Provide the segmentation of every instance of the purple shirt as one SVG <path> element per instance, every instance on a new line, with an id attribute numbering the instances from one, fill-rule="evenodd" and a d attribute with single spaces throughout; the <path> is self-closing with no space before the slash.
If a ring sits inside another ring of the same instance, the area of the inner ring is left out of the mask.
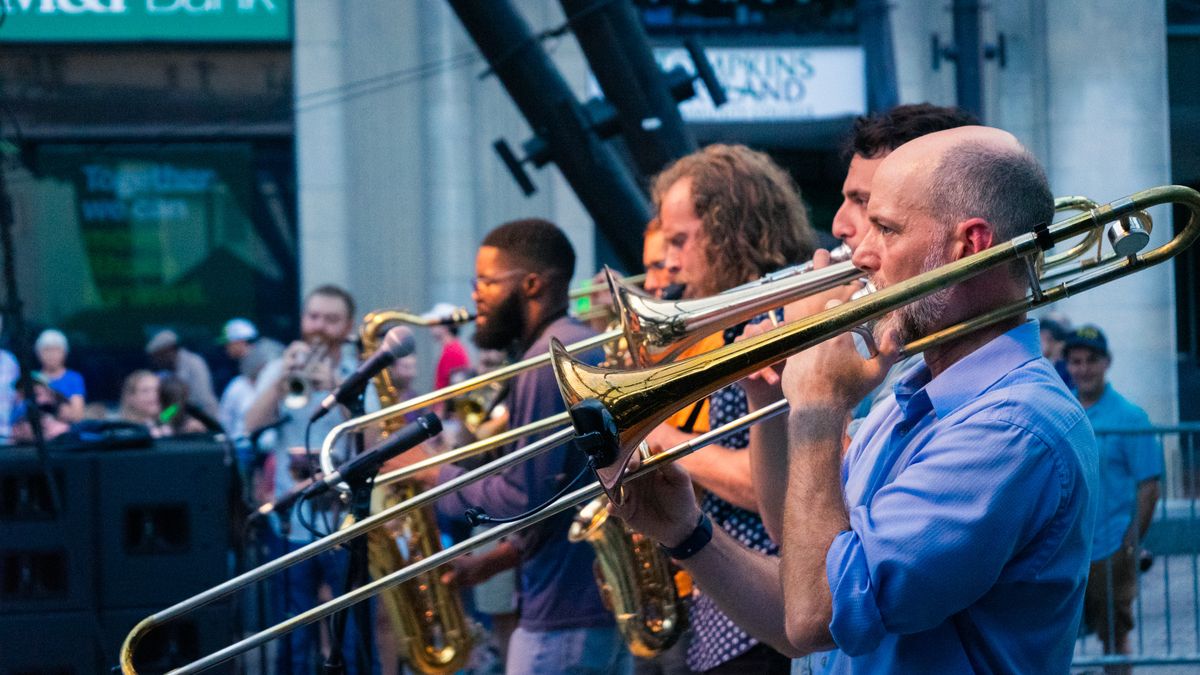
<path id="1" fill-rule="evenodd" d="M 515 543 L 521 552 L 519 600 L 521 628 L 534 631 L 614 625 L 612 614 L 602 604 L 593 574 L 594 554 L 590 543 L 569 543 L 567 534 L 575 513 L 569 510 L 522 531 Z M 480 507 L 495 517 L 514 516 L 547 502 L 586 466 L 586 457 L 571 442 L 468 486 L 438 501 L 438 510 L 444 517 L 462 519 L 468 507 Z M 509 399 L 510 429 L 566 411 L 551 368 L 546 366 L 515 376 Z M 590 329 L 573 319 L 563 317 L 550 324 L 526 352 L 523 359 L 544 354 L 549 350 L 549 339 L 554 336 L 567 345 L 596 335 Z M 465 472 L 462 468 L 448 465 L 441 468 L 440 481 L 445 482 Z M 525 437 L 510 447 L 510 451 L 528 445 L 543 435 Z M 585 355 L 584 361 L 596 365 L 603 356 L 599 349 Z"/>

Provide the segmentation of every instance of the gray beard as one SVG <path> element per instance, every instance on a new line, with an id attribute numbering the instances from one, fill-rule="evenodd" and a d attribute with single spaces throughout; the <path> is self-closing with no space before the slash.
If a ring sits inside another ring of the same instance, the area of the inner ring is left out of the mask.
<path id="1" fill-rule="evenodd" d="M 889 314 L 879 323 L 879 328 L 884 330 L 893 329 L 897 331 L 900 344 L 904 345 L 928 335 L 942 327 L 945 314 L 953 294 L 953 287 L 946 287 L 916 301 L 903 306 Z M 942 256 L 943 245 L 931 247 L 920 269 L 923 274 L 947 263 Z"/>

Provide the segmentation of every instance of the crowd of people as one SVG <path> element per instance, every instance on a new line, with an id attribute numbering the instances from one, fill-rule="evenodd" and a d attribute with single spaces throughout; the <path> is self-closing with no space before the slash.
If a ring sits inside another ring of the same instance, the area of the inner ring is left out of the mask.
<path id="1" fill-rule="evenodd" d="M 70 345 L 64 332 L 51 328 L 42 331 L 33 343 L 37 367 L 27 374 L 36 399 L 44 440 L 53 440 L 83 422 L 123 422 L 143 427 L 151 439 L 187 433 L 223 432 L 233 439 L 244 438 L 244 400 L 247 383 L 253 382 L 262 366 L 282 348 L 274 340 L 260 337 L 253 323 L 241 318 L 229 320 L 217 341 L 240 369 L 218 400 L 209 364 L 200 355 L 184 347 L 175 331 L 167 329 L 154 333 L 145 346 L 145 364 L 124 377 L 118 402 L 90 400 L 84 375 L 68 366 Z M 34 440 L 20 367 L 11 352 L 4 350 L 0 352 L 0 435 L 10 442 L 22 443 Z"/>
<path id="2" fill-rule="evenodd" d="M 464 588 L 468 607 L 488 629 L 508 673 L 933 672 L 1067 672 L 1081 621 L 1113 653 L 1127 653 L 1141 549 L 1165 473 L 1161 449 L 1150 435 L 1095 435 L 1094 430 L 1145 427 L 1150 419 L 1106 379 L 1113 354 L 1102 330 L 1051 313 L 1038 322 L 1020 314 L 901 360 L 900 347 L 952 324 L 1025 297 L 1029 279 L 1008 267 L 993 269 L 894 311 L 874 329 L 876 357 L 864 360 L 848 335 L 826 341 L 679 410 L 646 437 L 649 453 L 671 448 L 784 397 L 791 413 L 734 434 L 623 489 L 624 502 L 611 509 L 632 528 L 655 541 L 694 579 L 688 632 L 675 646 L 652 658 L 633 658 L 593 577 L 594 553 L 587 544 L 569 542 L 570 512 L 548 518 L 487 550 L 455 561 L 441 579 Z M 853 263 L 879 290 L 1017 237 L 1054 218 L 1053 197 L 1041 167 L 1014 137 L 953 108 L 909 104 L 857 121 L 847 142 L 848 169 L 831 233 L 853 251 Z M 249 448 L 263 448 L 258 500 L 282 499 L 312 474 L 311 448 L 352 413 L 341 407 L 310 425 L 314 408 L 360 364 L 350 339 L 358 313 L 350 292 L 325 284 L 304 296 L 298 338 L 284 347 L 241 318 L 227 322 L 220 340 L 240 371 L 217 399 L 207 365 L 169 330 L 154 335 L 146 346 L 148 367 L 127 377 L 116 418 L 143 425 L 155 436 L 220 429 Z M 674 162 L 651 185 L 656 213 L 645 234 L 646 293 L 685 299 L 709 297 L 797 262 L 829 265 L 795 181 L 766 155 L 738 145 L 713 145 Z M 562 230 L 546 220 L 524 218 L 491 229 L 478 247 L 473 284 L 475 365 L 453 325 L 434 328 L 438 354 L 429 356 L 437 388 L 496 364 L 546 354 L 553 339 L 569 344 L 597 334 L 569 313 L 568 284 L 577 270 L 574 249 Z M 438 520 L 449 537 L 469 536 L 474 511 L 505 517 L 530 511 L 554 498 L 588 470 L 587 455 L 568 443 L 438 500 Z M 475 437 L 541 420 L 567 410 L 551 369 L 524 372 L 490 394 L 483 417 L 469 423 Z M 69 367 L 66 337 L 50 329 L 38 337 L 37 404 L 59 433 L 90 414 L 84 381 Z M 275 597 L 277 615 L 289 616 L 314 606 L 324 586 L 339 591 L 346 575 L 347 552 L 334 548 L 293 567 Z M 862 284 L 851 284 L 802 299 L 697 343 L 678 358 L 703 354 L 850 300 Z M 396 648 L 378 612 L 368 627 L 352 614 L 343 646 L 347 672 L 396 672 Z M 311 500 L 273 514 L 268 542 L 275 556 L 305 545 L 326 531 L 334 503 Z M 285 637 L 276 664 L 279 673 L 310 673 L 322 640 L 314 628 Z M 414 395 L 415 356 L 390 366 L 395 399 Z M 436 410 L 452 423 L 434 449 L 455 447 L 468 420 L 449 403 Z M 417 477 L 426 488 L 455 480 L 471 467 L 446 464 Z M 27 439 L 19 396 L 10 415 L 12 438 Z M 367 389 L 364 407 L 378 408 L 380 391 Z M 16 381 L 10 357 L 3 357 L 0 373 Z M 597 350 L 576 357 L 595 365 L 605 356 Z M 428 316 L 441 319 L 455 308 L 439 305 Z M 520 449 L 538 437 L 524 437 L 507 449 Z"/>

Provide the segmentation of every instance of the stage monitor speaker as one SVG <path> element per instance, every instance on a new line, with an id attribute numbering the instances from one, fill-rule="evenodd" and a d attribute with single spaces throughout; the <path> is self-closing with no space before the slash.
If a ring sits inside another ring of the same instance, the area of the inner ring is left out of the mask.
<path id="1" fill-rule="evenodd" d="M 206 606 L 150 632 L 139 642 L 135 655 L 135 666 L 139 674 L 163 673 L 217 651 L 233 642 L 236 621 L 229 602 Z M 116 654 L 128 633 L 138 622 L 162 608 L 157 606 L 104 612 L 101 617 L 108 652 Z M 234 672 L 235 661 L 205 671 L 217 674 Z M 115 662 L 104 665 L 116 666 Z"/>
<path id="2" fill-rule="evenodd" d="M 44 469 L 32 448 L 6 448 L 0 455 L 0 613 L 80 610 L 95 606 L 94 568 L 96 543 L 92 517 L 94 498 L 91 459 L 82 455 L 54 455 Z M 48 476 L 52 477 L 59 495 L 61 511 L 55 512 Z"/>
<path id="3" fill-rule="evenodd" d="M 0 675 L 92 675 L 105 672 L 99 641 L 108 637 L 101 635 L 94 615 L 84 612 L 44 612 L 0 616 Z"/>
<path id="4" fill-rule="evenodd" d="M 101 538 L 100 605 L 106 609 L 133 607 L 163 608 L 228 578 L 230 472 L 225 463 L 225 447 L 212 441 L 159 441 L 154 449 L 145 451 L 114 451 L 96 454 L 98 465 L 98 509 Z"/>

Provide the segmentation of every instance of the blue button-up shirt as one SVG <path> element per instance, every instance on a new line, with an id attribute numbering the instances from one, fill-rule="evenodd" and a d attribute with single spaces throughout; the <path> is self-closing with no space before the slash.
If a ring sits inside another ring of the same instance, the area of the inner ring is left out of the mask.
<path id="1" fill-rule="evenodd" d="M 1109 557 L 1119 549 L 1136 510 L 1136 495 L 1139 482 L 1163 475 L 1164 469 L 1162 451 L 1157 439 L 1151 434 L 1101 434 L 1097 438 L 1100 462 L 1100 480 L 1097 501 L 1098 507 L 1092 557 L 1099 560 Z M 1096 431 L 1118 431 L 1148 427 L 1150 422 L 1144 410 L 1127 400 L 1106 383 L 1104 393 L 1085 413 Z"/>
<path id="2" fill-rule="evenodd" d="M 866 420 L 846 454 L 843 476 L 851 529 L 835 538 L 825 560 L 834 613 L 829 627 L 839 650 L 816 657 L 818 670 L 862 673 L 1067 672 L 1078 625 L 1090 558 L 1097 466 L 1095 440 L 1083 411 L 1050 364 L 1041 358 L 1037 324 L 1031 321 L 1008 332 L 960 360 L 935 379 L 923 363 L 906 372 L 895 384 L 895 402 L 877 408 Z"/>

